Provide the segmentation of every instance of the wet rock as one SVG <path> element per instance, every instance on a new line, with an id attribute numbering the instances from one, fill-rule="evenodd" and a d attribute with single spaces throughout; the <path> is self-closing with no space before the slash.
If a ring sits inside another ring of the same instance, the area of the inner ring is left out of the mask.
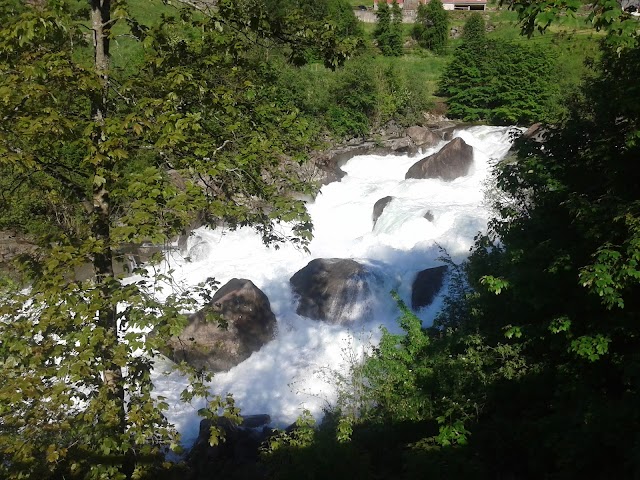
<path id="1" fill-rule="evenodd" d="M 522 138 L 531 140 L 542 144 L 545 140 L 546 135 L 549 131 L 540 123 L 534 123 L 522 134 Z"/>
<path id="2" fill-rule="evenodd" d="M 442 137 L 428 128 L 420 126 L 413 126 L 407 129 L 407 133 L 408 137 L 412 140 L 415 145 L 419 147 L 430 147 L 435 145 L 441 141 Z"/>
<path id="3" fill-rule="evenodd" d="M 298 314 L 312 319 L 324 321 L 334 324 L 344 324 L 367 315 L 368 311 L 361 311 L 366 302 L 372 291 L 372 286 L 381 282 L 377 275 L 369 270 L 362 264 L 350 259 L 328 258 L 330 259 L 314 259 L 309 264 L 292 276 L 290 280 L 294 293 L 299 297 L 297 310 Z"/>
<path id="4" fill-rule="evenodd" d="M 423 307 L 429 306 L 442 288 L 448 268 L 445 264 L 442 266 L 426 269 L 418 273 L 413 283 L 411 303 L 414 310 L 417 310 Z"/>
<path id="5" fill-rule="evenodd" d="M 402 154 L 414 155 L 418 153 L 418 150 L 416 146 L 410 138 L 405 136 L 405 137 L 387 139 L 381 146 L 375 147 L 370 153 L 379 155 Z"/>
<path id="6" fill-rule="evenodd" d="M 187 258 L 192 261 L 201 261 L 207 258 L 211 253 L 211 245 L 207 242 L 200 236 L 197 235 L 192 238 L 190 243 L 193 244 L 187 250 Z"/>
<path id="7" fill-rule="evenodd" d="M 387 196 L 380 199 L 374 204 L 372 216 L 373 223 L 375 224 L 387 205 L 395 198 L 391 196 Z"/>
<path id="8" fill-rule="evenodd" d="M 451 181 L 462 176 L 467 175 L 473 162 L 473 148 L 464 142 L 464 140 L 458 137 L 453 140 L 443 147 L 440 151 L 425 158 L 415 163 L 406 173 L 405 178 L 425 179 L 432 178 L 438 178 L 447 181 Z"/>
<path id="9" fill-rule="evenodd" d="M 185 361 L 196 368 L 215 372 L 228 370 L 243 361 L 273 338 L 276 326 L 276 319 L 267 296 L 249 280 L 234 278 L 217 291 L 208 305 L 190 317 L 188 325 L 180 335 L 171 338 L 169 342 L 170 356 L 176 361 Z M 208 322 L 209 317 L 214 317 Z"/>

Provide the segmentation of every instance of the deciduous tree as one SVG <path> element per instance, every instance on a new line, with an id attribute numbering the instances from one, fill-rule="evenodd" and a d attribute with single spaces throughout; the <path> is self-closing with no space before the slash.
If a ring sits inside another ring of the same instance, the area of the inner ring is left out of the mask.
<path id="1" fill-rule="evenodd" d="M 11 193 L 40 190 L 46 199 L 37 229 L 27 227 L 21 215 L 5 216 L 5 224 L 32 235 L 39 248 L 35 254 L 22 259 L 23 285 L 3 284 L 0 290 L 0 475 L 4 478 L 41 478 L 75 476 L 94 478 L 140 478 L 160 466 L 167 449 L 176 447 L 178 437 L 161 413 L 168 405 L 154 394 L 149 372 L 163 337 L 177 333 L 186 318 L 180 312 L 194 300 L 171 295 L 162 305 L 152 294 L 167 277 L 124 282 L 114 268 L 125 246 L 147 241 L 159 244 L 170 241 L 198 216 L 210 224 L 255 225 L 267 243 L 284 240 L 273 227 L 280 221 L 292 222 L 294 240 L 304 243 L 310 236 L 310 222 L 302 202 L 292 194 L 309 188 L 297 179 L 294 167 L 303 157 L 307 134 L 293 107 L 272 101 L 275 86 L 268 79 L 260 49 L 276 44 L 295 58 L 297 50 L 313 45 L 335 66 L 350 52 L 353 42 L 338 39 L 324 22 L 305 22 L 294 10 L 285 22 L 269 23 L 265 5 L 259 1 L 221 1 L 200 11 L 184 6 L 152 29 L 131 16 L 126 0 L 90 0 L 88 10 L 75 1 L 55 1 L 35 3 L 5 2 L 0 7 L 0 165 L 12 177 L 2 198 L 3 211 L 21 204 Z M 112 53 L 121 34 L 140 42 L 136 47 L 145 57 L 134 75 L 124 76 L 113 66 Z M 216 413 L 232 404 L 214 396 L 208 412 Z M 202 383 L 196 383 L 184 396 L 208 395 Z M 76 276 L 77 269 L 89 266 L 89 278 Z M 64 207 L 64 219 L 51 213 Z"/>

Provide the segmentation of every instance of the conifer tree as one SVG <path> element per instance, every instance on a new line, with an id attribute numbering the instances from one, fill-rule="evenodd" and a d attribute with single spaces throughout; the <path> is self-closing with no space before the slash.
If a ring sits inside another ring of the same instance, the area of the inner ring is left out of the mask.
<path id="1" fill-rule="evenodd" d="M 397 0 L 393 0 L 392 7 L 391 6 L 392 22 L 391 49 L 394 56 L 401 56 L 403 48 L 403 14 Z"/>
<path id="2" fill-rule="evenodd" d="M 402 13 L 400 8 L 396 1 L 394 0 L 391 9 L 386 2 L 380 2 L 376 14 L 377 22 L 374 36 L 381 51 L 386 56 L 398 56 L 402 55 Z"/>
<path id="3" fill-rule="evenodd" d="M 418 8 L 417 16 L 412 33 L 413 37 L 421 47 L 429 49 L 437 53 L 442 53 L 446 46 L 449 34 L 449 24 L 448 15 L 441 1 L 442 0 L 431 0 L 426 4 L 420 4 Z"/>
<path id="4" fill-rule="evenodd" d="M 469 17 L 465 22 L 462 33 L 462 38 L 465 42 L 480 41 L 485 38 L 485 30 L 486 28 L 484 19 L 480 13 L 474 12 Z"/>

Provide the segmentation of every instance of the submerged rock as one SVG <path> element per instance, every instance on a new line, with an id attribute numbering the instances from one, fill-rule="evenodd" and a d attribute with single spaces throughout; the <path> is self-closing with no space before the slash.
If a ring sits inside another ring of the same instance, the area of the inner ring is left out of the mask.
<path id="1" fill-rule="evenodd" d="M 434 216 L 431 210 L 429 210 L 423 215 L 423 219 L 424 218 L 430 222 L 433 222 L 434 220 Z"/>
<path id="2" fill-rule="evenodd" d="M 375 202 L 373 209 L 372 218 L 374 226 L 378 219 L 388 204 L 393 200 L 394 196 L 387 196 L 382 198 Z"/>
<path id="3" fill-rule="evenodd" d="M 276 319 L 267 296 L 249 280 L 234 278 L 217 291 L 208 305 L 190 317 L 188 325 L 180 335 L 170 339 L 169 345 L 174 361 L 185 361 L 196 368 L 215 372 L 228 370 L 243 361 L 273 338 L 276 326 Z M 208 317 L 215 317 L 208 321 Z"/>
<path id="4" fill-rule="evenodd" d="M 422 159 L 409 168 L 405 176 L 407 179 L 411 178 L 420 179 L 439 178 L 446 181 L 451 181 L 462 176 L 467 175 L 473 162 L 473 147 L 469 146 L 464 140 L 458 137 L 453 140 L 446 145 L 438 152 Z"/>
<path id="5" fill-rule="evenodd" d="M 442 266 L 426 269 L 418 273 L 412 287 L 412 296 L 411 300 L 412 308 L 416 310 L 430 305 L 442 288 L 448 268 L 445 264 Z"/>
<path id="6" fill-rule="evenodd" d="M 331 259 L 314 259 L 309 264 L 292 276 L 290 280 L 294 293 L 299 296 L 297 314 L 313 319 L 335 324 L 345 324 L 357 318 L 361 318 L 368 313 L 362 310 L 372 292 L 372 286 L 381 282 L 376 274 L 370 271 L 363 265 L 351 259 L 329 258 Z"/>

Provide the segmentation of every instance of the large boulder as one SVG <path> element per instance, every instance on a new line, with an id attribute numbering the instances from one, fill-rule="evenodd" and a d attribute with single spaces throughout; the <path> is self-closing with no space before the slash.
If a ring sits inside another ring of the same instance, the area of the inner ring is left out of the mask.
<path id="1" fill-rule="evenodd" d="M 445 264 L 442 266 L 426 269 L 418 273 L 412 287 L 412 296 L 411 301 L 413 310 L 417 310 L 423 307 L 429 306 L 442 288 L 448 268 Z"/>
<path id="2" fill-rule="evenodd" d="M 451 181 L 459 177 L 467 175 L 473 162 L 473 148 L 467 144 L 464 140 L 458 137 L 447 144 L 438 152 L 422 159 L 409 168 L 405 176 L 406 179 L 413 178 L 418 179 L 439 178 L 446 181 Z"/>
<path id="3" fill-rule="evenodd" d="M 534 123 L 522 134 L 522 138 L 526 139 L 531 140 L 538 143 L 543 143 L 548 132 L 548 130 L 540 123 Z"/>
<path id="4" fill-rule="evenodd" d="M 374 225 L 388 204 L 395 198 L 391 196 L 387 196 L 382 198 L 375 202 L 373 209 L 372 218 Z"/>
<path id="5" fill-rule="evenodd" d="M 220 479 L 235 478 L 234 473 L 244 472 L 247 476 L 238 476 L 244 478 L 262 478 L 259 463 L 260 446 L 274 433 L 268 426 L 271 420 L 269 415 L 253 415 L 247 417 L 243 417 L 239 425 L 224 417 L 220 417 L 214 420 L 206 419 L 200 420 L 199 435 L 187 456 L 186 463 L 189 469 L 188 480 Z M 224 439 L 212 447 L 209 442 L 212 426 L 224 435 Z"/>
<path id="6" fill-rule="evenodd" d="M 309 264 L 292 276 L 290 280 L 294 293 L 299 297 L 297 310 L 298 314 L 312 319 L 325 321 L 334 324 L 345 324 L 364 317 L 368 314 L 367 307 L 367 300 L 371 295 L 373 285 L 381 283 L 378 275 L 368 269 L 363 265 L 351 259 L 329 258 L 331 259 L 314 259 Z"/>
<path id="7" fill-rule="evenodd" d="M 374 148 L 368 153 L 379 155 L 385 155 L 394 154 L 392 155 L 407 154 L 411 156 L 418 154 L 418 150 L 411 138 L 404 136 L 405 137 L 391 138 L 381 143 L 383 144 Z"/>
<path id="8" fill-rule="evenodd" d="M 217 291 L 208 305 L 190 317 L 188 325 L 180 335 L 170 339 L 169 345 L 174 361 L 185 361 L 196 368 L 215 372 L 228 370 L 243 361 L 273 338 L 276 326 L 276 319 L 267 296 L 249 280 L 234 278 Z"/>
<path id="9" fill-rule="evenodd" d="M 421 147 L 430 147 L 435 145 L 441 141 L 442 137 L 426 127 L 418 126 L 413 126 L 408 128 L 406 133 L 416 146 Z"/>

